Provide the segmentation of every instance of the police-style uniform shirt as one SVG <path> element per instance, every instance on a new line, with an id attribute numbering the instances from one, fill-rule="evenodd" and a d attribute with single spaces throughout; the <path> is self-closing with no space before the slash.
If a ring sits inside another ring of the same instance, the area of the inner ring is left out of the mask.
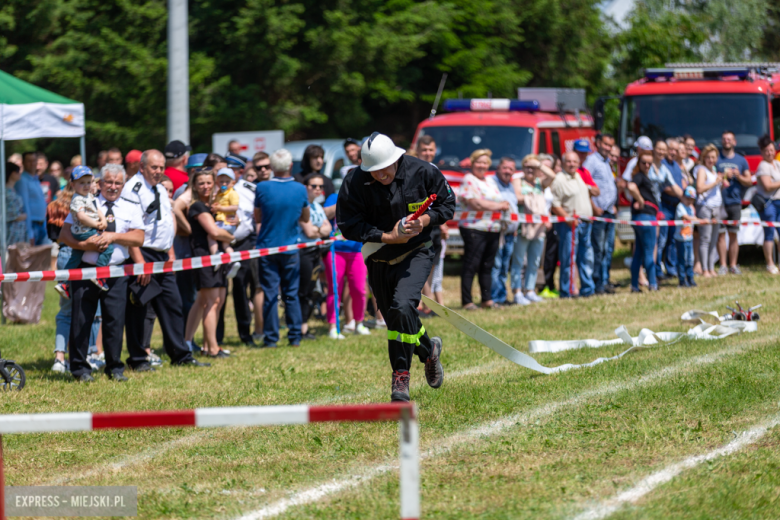
<path id="1" fill-rule="evenodd" d="M 145 235 L 143 247 L 158 251 L 168 251 L 172 246 L 174 238 L 174 218 L 171 204 L 164 186 L 160 184 L 153 186 L 139 173 L 126 183 L 120 197 L 138 206 L 143 214 L 144 231 Z"/>
<path id="2" fill-rule="evenodd" d="M 126 233 L 132 230 L 144 229 L 143 215 L 139 205 L 130 203 L 120 197 L 112 205 L 109 212 L 109 204 L 102 194 L 96 198 L 98 209 L 105 215 L 109 227 L 115 227 L 114 233 Z M 110 260 L 109 265 L 119 265 L 124 263 L 129 257 L 129 253 L 127 247 L 117 243 L 113 243 L 114 249 Z M 98 253 L 93 251 L 87 251 L 83 253 L 82 260 L 84 263 L 95 265 L 98 259 Z M 69 214 L 64 222 L 72 225 L 74 222 L 72 214 Z M 113 216 L 108 214 L 113 212 Z"/>
<path id="3" fill-rule="evenodd" d="M 404 244 L 387 244 L 371 256 L 378 260 L 391 260 L 431 240 L 431 231 L 453 217 L 455 206 L 455 196 L 440 170 L 425 161 L 404 154 L 399 161 L 395 177 L 390 185 L 386 186 L 374 180 L 370 173 L 358 167 L 348 173 L 340 189 L 337 205 L 337 224 L 344 237 L 352 241 L 381 243 L 382 234 L 391 231 L 399 220 L 415 212 L 429 195 L 436 194 L 437 198 L 426 212 L 430 217 L 430 224 L 419 234 Z"/>
<path id="4" fill-rule="evenodd" d="M 239 196 L 239 201 L 237 215 L 239 218 L 239 223 L 234 234 L 235 240 L 240 241 L 255 233 L 256 227 L 254 219 L 254 206 L 256 195 L 256 184 L 242 179 L 235 183 L 233 188 Z"/>

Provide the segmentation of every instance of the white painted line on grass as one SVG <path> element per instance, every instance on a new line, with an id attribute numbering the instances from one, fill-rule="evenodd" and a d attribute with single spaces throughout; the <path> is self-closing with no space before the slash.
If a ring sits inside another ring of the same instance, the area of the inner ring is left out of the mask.
<path id="1" fill-rule="evenodd" d="M 772 428 L 780 424 L 780 415 L 767 422 L 743 432 L 735 439 L 729 443 L 702 455 L 694 456 L 669 466 L 643 479 L 633 487 L 612 497 L 574 517 L 574 520 L 600 520 L 608 517 L 619 510 L 627 503 L 634 503 L 651 492 L 657 487 L 670 481 L 684 471 L 695 467 L 705 462 L 721 457 L 730 455 L 749 445 L 756 443 Z"/>
<path id="2" fill-rule="evenodd" d="M 173 449 L 189 446 L 208 436 L 213 436 L 215 432 L 206 430 L 193 433 L 177 439 L 161 443 L 140 453 L 123 457 L 117 460 L 105 463 L 73 476 L 64 476 L 38 485 L 56 486 L 104 475 L 108 472 L 116 473 L 125 468 L 142 463 L 160 456 Z M 488 363 L 445 374 L 448 379 L 455 379 L 490 372 L 502 366 L 511 366 L 503 361 L 492 361 Z M 318 401 L 311 404 L 328 404 L 372 396 L 381 393 L 378 390 L 356 394 L 346 394 Z M 412 388 L 422 386 L 421 382 L 412 383 Z"/>
<path id="3" fill-rule="evenodd" d="M 295 493 L 288 498 L 280 500 L 260 510 L 249 513 L 239 518 L 239 520 L 259 520 L 274 517 L 282 514 L 292 507 L 314 503 L 325 497 L 359 485 L 364 482 L 398 467 L 398 463 L 394 465 L 387 465 L 377 466 L 366 472 L 360 475 L 354 475 L 342 480 L 336 480 L 299 492 Z"/>
<path id="4" fill-rule="evenodd" d="M 108 473 L 117 473 L 127 467 L 148 461 L 161 455 L 172 449 L 189 446 L 205 437 L 215 435 L 215 430 L 200 430 L 195 434 L 189 435 L 157 445 L 140 453 L 123 457 L 118 460 L 105 463 L 76 475 L 68 476 L 64 476 L 48 482 L 37 485 L 50 486 L 54 486 L 63 485 L 75 481 L 86 479 L 90 479 L 97 476 L 104 476 Z"/>
<path id="5" fill-rule="evenodd" d="M 108 462 L 73 476 L 65 476 L 38 485 L 61 485 L 79 480 L 91 478 L 102 475 L 107 471 L 115 473 L 125 468 L 139 464 L 160 456 L 173 449 L 198 442 L 203 438 L 214 434 L 206 430 L 198 432 L 173 440 L 161 443 L 141 453 L 126 456 L 114 461 Z M 491 372 L 498 368 L 511 365 L 503 360 L 495 360 L 484 364 L 446 373 L 445 376 L 448 380 Z M 311 404 L 327 404 L 369 397 L 379 394 L 383 391 L 376 390 L 362 393 L 340 395 L 319 401 Z M 416 381 L 411 384 L 412 389 L 424 386 L 422 382 Z M 737 295 L 733 295 L 720 298 L 725 302 L 733 300 Z"/>
<path id="6" fill-rule="evenodd" d="M 520 414 L 512 414 L 453 435 L 441 441 L 437 441 L 436 446 L 420 452 L 422 460 L 444 454 L 457 447 L 464 445 L 471 445 L 476 440 L 497 435 L 509 428 L 518 424 L 526 424 L 552 415 L 560 409 L 580 405 L 594 397 L 599 397 L 651 385 L 681 373 L 687 369 L 716 363 L 729 356 L 742 353 L 751 348 L 737 346 L 714 353 L 691 358 L 675 365 L 657 370 L 634 380 L 622 383 L 610 383 L 593 390 L 584 391 L 567 400 L 549 403 Z M 258 520 L 275 517 L 284 513 L 292 507 L 314 503 L 328 496 L 370 481 L 374 478 L 399 467 L 397 463 L 388 462 L 374 467 L 358 475 L 352 475 L 340 480 L 333 480 L 317 486 L 293 493 L 286 498 L 272 503 L 260 509 L 241 516 L 237 520 Z"/>

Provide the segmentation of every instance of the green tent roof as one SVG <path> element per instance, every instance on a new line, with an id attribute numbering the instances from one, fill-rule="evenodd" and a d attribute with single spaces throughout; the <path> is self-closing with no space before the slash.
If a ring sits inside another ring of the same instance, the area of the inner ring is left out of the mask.
<path id="1" fill-rule="evenodd" d="M 67 98 L 26 82 L 0 70 L 0 104 L 17 105 L 43 102 L 57 104 L 74 104 L 79 102 Z"/>

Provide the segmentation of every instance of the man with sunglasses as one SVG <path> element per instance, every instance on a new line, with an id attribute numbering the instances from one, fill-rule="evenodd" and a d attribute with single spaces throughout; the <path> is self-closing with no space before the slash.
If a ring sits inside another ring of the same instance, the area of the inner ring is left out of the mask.
<path id="1" fill-rule="evenodd" d="M 256 183 L 266 181 L 271 179 L 272 173 L 269 155 L 264 152 L 258 152 L 253 156 L 252 163 L 257 174 L 257 179 Z"/>

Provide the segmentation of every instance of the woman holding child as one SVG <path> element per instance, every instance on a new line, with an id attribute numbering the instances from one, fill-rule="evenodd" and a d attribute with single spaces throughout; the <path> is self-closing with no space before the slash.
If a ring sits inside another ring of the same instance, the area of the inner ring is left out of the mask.
<path id="1" fill-rule="evenodd" d="M 185 339 L 189 347 L 202 317 L 204 338 L 203 347 L 203 354 L 212 357 L 225 357 L 229 356 L 217 345 L 216 332 L 220 309 L 225 300 L 227 284 L 225 269 L 214 269 L 205 268 L 195 270 L 194 278 L 198 293 L 195 302 L 188 315 L 185 333 Z M 212 254 L 209 249 L 209 240 L 219 242 L 220 250 L 224 250 L 224 245 L 230 243 L 234 238 L 232 234 L 218 226 L 211 212 L 215 182 L 214 169 L 207 167 L 194 169 L 189 182 L 191 193 L 191 202 L 187 214 L 187 220 L 191 228 L 190 240 L 193 257 L 206 256 Z"/>

